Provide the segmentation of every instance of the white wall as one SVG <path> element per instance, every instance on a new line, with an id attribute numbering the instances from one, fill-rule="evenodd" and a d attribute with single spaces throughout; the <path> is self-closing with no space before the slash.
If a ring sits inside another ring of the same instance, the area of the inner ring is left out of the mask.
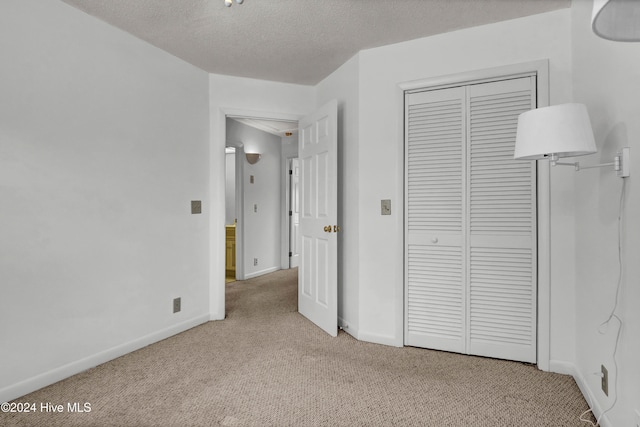
<path id="1" fill-rule="evenodd" d="M 227 119 L 227 139 L 241 142 L 247 153 L 261 153 L 261 158 L 254 166 L 247 162 L 246 157 L 242 159 L 244 165 L 242 169 L 243 207 L 243 214 L 239 219 L 239 226 L 243 228 L 244 278 L 250 278 L 280 269 L 281 231 L 281 218 L 283 214 L 281 207 L 281 189 L 283 185 L 281 177 L 282 166 L 281 161 L 281 138 L 272 134 L 253 128 L 232 119 Z M 254 265 L 253 259 L 258 258 L 258 265 Z M 250 179 L 252 175 L 254 179 L 252 184 Z M 257 205 L 257 213 L 253 210 Z"/>
<path id="2" fill-rule="evenodd" d="M 285 136 L 281 138 L 282 150 L 282 155 L 283 159 L 290 158 L 298 158 L 298 137 L 297 133 L 294 135 L 289 137 Z"/>
<path id="3" fill-rule="evenodd" d="M 571 101 L 570 9 L 559 11 L 458 31 L 360 52 L 359 139 L 359 242 L 360 264 L 359 323 L 360 336 L 376 342 L 398 345 L 403 344 L 403 219 L 402 214 L 403 194 L 402 101 L 398 87 L 399 83 L 549 58 L 550 67 L 550 100 L 552 104 Z M 573 259 L 569 257 L 561 263 L 552 265 L 551 359 L 572 360 L 574 316 L 573 297 Z M 565 253 L 565 242 L 573 240 L 572 226 L 567 219 L 572 217 L 571 202 L 562 200 L 565 191 L 572 188 L 572 183 L 557 179 L 554 172 L 551 181 L 552 236 L 551 249 L 554 254 Z M 392 216 L 380 216 L 380 199 L 392 199 Z"/>
<path id="4" fill-rule="evenodd" d="M 315 91 L 314 87 L 219 75 L 209 74 L 209 101 L 211 137 L 209 155 L 210 177 L 209 175 L 210 200 L 224 200 L 225 182 L 225 157 L 226 133 L 225 118 L 227 114 L 257 117 L 296 120 L 313 110 L 315 103 Z M 225 288 L 224 284 L 225 268 L 225 241 L 224 228 L 225 208 L 223 203 L 211 204 L 210 227 L 210 279 L 210 298 L 209 302 L 211 319 L 223 319 L 225 314 Z"/>
<path id="5" fill-rule="evenodd" d="M 616 396 L 618 400 L 602 425 L 619 426 L 635 426 L 633 410 L 640 410 L 640 316 L 639 303 L 640 251 L 640 190 L 634 183 L 640 175 L 640 97 L 640 44 L 606 41 L 595 36 L 590 29 L 592 1 L 573 1 L 572 9 L 574 88 L 575 101 L 587 104 L 599 152 L 592 156 L 580 158 L 581 163 L 590 164 L 611 161 L 615 152 L 622 147 L 631 147 L 631 176 L 627 178 L 622 243 L 624 270 L 622 278 L 617 314 L 624 322 L 617 353 L 618 372 L 616 372 L 613 356 L 618 325 L 614 320 L 604 335 L 598 334 L 598 327 L 609 315 L 613 307 L 618 273 L 617 230 L 618 202 L 623 181 L 610 169 L 581 171 L 576 174 L 576 305 L 577 309 L 576 338 L 577 367 L 582 380 L 587 389 L 585 393 L 598 414 L 612 405 Z M 602 363 L 609 369 L 609 397 L 605 396 L 600 387 L 600 378 L 591 373 L 599 371 Z"/>
<path id="6" fill-rule="evenodd" d="M 338 306 L 339 326 L 358 338 L 359 310 L 360 229 L 359 216 L 359 153 L 360 149 L 359 128 L 359 55 L 356 55 L 317 85 L 317 107 L 321 106 L 333 99 L 338 99 L 338 222 L 341 226 L 338 242 Z"/>
<path id="7" fill-rule="evenodd" d="M 0 401 L 6 401 L 144 345 L 208 320 L 208 139 L 208 74 L 162 51 L 61 2 L 44 0 L 5 0 L 0 3 L 0 157 L 0 351 Z M 203 200 L 203 215 L 190 215 L 190 200 Z M 182 297 L 182 312 L 172 314 L 172 299 Z"/>

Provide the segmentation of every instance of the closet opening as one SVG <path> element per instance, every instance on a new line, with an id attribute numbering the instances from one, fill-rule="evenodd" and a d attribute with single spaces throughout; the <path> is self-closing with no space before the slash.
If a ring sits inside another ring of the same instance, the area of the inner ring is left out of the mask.
<path id="1" fill-rule="evenodd" d="M 540 104 L 537 72 L 528 72 L 499 78 L 469 79 L 465 81 L 411 88 L 405 91 L 404 164 L 404 232 L 405 236 L 404 299 L 404 341 L 406 345 L 534 363 L 538 362 L 539 324 L 548 325 L 548 317 L 539 319 L 538 311 L 548 316 L 548 306 L 539 308 L 540 294 L 545 305 L 548 290 L 547 259 L 539 260 L 539 210 L 545 208 L 548 195 L 548 175 L 540 198 L 536 163 L 512 160 L 518 114 L 547 103 L 545 95 Z M 542 214 L 542 229 L 546 234 L 549 216 Z M 542 293 L 538 287 L 540 270 L 544 273 Z M 547 341 L 541 348 L 548 351 L 548 331 L 542 330 Z M 542 252 L 546 257 L 548 241 L 543 238 Z M 547 354 L 542 363 L 549 363 Z"/>

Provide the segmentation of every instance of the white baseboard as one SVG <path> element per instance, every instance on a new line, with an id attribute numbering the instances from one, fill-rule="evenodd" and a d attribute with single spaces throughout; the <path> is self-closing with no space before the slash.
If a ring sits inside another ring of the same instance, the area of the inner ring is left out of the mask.
<path id="1" fill-rule="evenodd" d="M 273 267 L 272 267 L 245 275 L 245 280 L 257 277 L 266 274 L 274 272 L 280 270 L 280 266 L 275 266 Z"/>
<path id="2" fill-rule="evenodd" d="M 209 320 L 212 321 L 224 320 L 226 316 L 225 315 L 224 313 L 221 314 L 217 312 L 215 313 L 212 312 L 209 317 Z"/>
<path id="3" fill-rule="evenodd" d="M 0 403 L 10 401 L 89 369 L 132 352 L 139 349 L 177 334 L 209 321 L 209 313 L 180 323 L 167 328 L 147 335 L 139 338 L 65 365 L 4 388 L 0 389 Z"/>
<path id="4" fill-rule="evenodd" d="M 577 369 L 574 364 L 565 361 L 549 360 L 549 370 L 550 372 L 573 376 L 575 379 L 575 374 L 577 373 Z"/>
<path id="5" fill-rule="evenodd" d="M 404 345 L 402 338 L 398 339 L 397 337 L 372 333 L 360 330 L 358 334 L 358 339 L 363 341 L 391 346 L 398 347 L 403 347 Z"/>
<path id="6" fill-rule="evenodd" d="M 584 377 L 575 365 L 571 363 L 562 361 L 550 360 L 549 366 L 551 372 L 569 375 L 573 377 L 588 405 L 592 410 L 593 414 L 597 418 L 601 416 L 603 410 Z M 612 427 L 612 426 L 606 414 L 600 420 L 599 427 Z"/>

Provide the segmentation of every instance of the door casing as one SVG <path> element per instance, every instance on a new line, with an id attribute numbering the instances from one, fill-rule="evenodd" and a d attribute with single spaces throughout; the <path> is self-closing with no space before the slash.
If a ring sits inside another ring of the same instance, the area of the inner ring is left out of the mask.
<path id="1" fill-rule="evenodd" d="M 294 268 L 298 266 L 299 260 L 299 252 L 293 254 L 293 242 L 298 236 L 294 231 L 294 225 L 296 221 L 296 214 L 294 206 L 299 200 L 299 194 L 295 194 L 299 190 L 299 186 L 293 186 L 295 170 L 298 166 L 298 157 L 286 158 L 286 200 L 285 213 L 286 227 L 283 227 L 289 232 L 282 234 L 287 234 L 287 238 L 289 250 L 286 254 L 286 259 L 283 259 L 283 268 Z M 297 247 L 299 251 L 299 240 Z"/>

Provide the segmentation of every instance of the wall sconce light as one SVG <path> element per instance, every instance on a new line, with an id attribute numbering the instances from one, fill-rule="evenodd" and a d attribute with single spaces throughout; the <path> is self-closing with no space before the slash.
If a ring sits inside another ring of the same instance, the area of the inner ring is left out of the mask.
<path id="1" fill-rule="evenodd" d="M 592 16 L 592 29 L 595 34 L 602 38 L 614 41 L 631 42 L 636 42 L 640 41 L 640 27 L 638 23 L 640 20 L 640 2 L 636 1 L 622 0 L 594 0 Z"/>
<path id="2" fill-rule="evenodd" d="M 257 163 L 260 159 L 261 158 L 261 154 L 257 153 L 245 153 L 246 159 L 249 164 L 253 165 Z"/>
<path id="3" fill-rule="evenodd" d="M 570 157 L 592 154 L 597 152 L 590 120 L 586 107 L 582 104 L 562 104 L 528 111 L 519 115 L 514 156 L 515 159 L 528 160 L 549 159 L 552 166 L 561 165 L 574 166 L 576 170 L 609 166 L 613 166 L 619 177 L 626 177 L 630 176 L 629 165 L 630 148 L 625 147 L 616 155 L 613 162 L 586 166 L 581 166 L 578 162 L 570 163 L 558 162 L 559 158 Z"/>

